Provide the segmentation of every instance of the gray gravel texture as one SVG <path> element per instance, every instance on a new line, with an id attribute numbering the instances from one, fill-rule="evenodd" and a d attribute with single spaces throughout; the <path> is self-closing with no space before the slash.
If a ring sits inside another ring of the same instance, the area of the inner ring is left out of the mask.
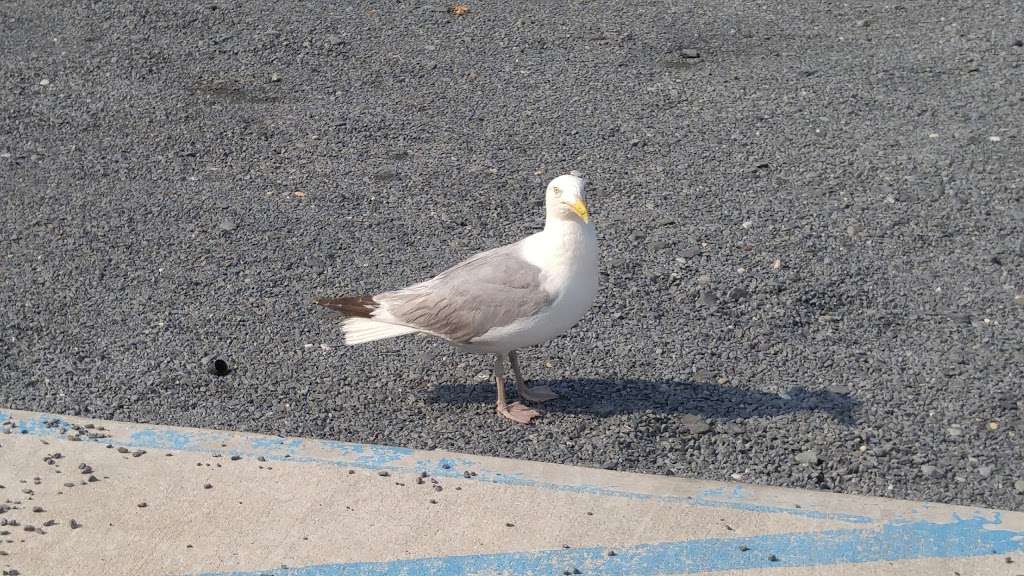
<path id="1" fill-rule="evenodd" d="M 1024 111 L 1024 4 L 1003 1 L 823 4 L 809 1 L 468 3 L 469 14 L 453 16 L 441 2 L 155 2 L 20 1 L 0 4 L 0 406 L 136 421 L 245 430 L 451 450 L 619 469 L 1021 509 L 1024 505 L 1022 370 L 1024 363 Z M 563 394 L 532 427 L 517 426 L 494 415 L 490 359 L 454 353 L 441 342 L 413 337 L 344 349 L 338 321 L 309 305 L 313 296 L 371 293 L 422 279 L 475 252 L 520 238 L 541 226 L 545 181 L 575 168 L 589 175 L 592 212 L 603 244 L 602 291 L 592 313 L 565 337 L 522 353 L 527 376 Z M 226 360 L 229 373 L 214 375 L 213 357 Z"/>

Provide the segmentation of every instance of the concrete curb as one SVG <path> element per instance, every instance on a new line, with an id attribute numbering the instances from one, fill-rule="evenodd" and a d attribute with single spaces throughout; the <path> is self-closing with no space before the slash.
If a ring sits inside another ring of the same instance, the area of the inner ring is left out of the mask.
<path id="1" fill-rule="evenodd" d="M 101 574 L 290 575 L 621 574 L 1024 574 L 1024 513 L 662 477 L 484 457 L 339 442 L 98 421 L 0 409 L 0 493 L 7 501 L 0 538 L 0 567 L 27 575 Z"/>

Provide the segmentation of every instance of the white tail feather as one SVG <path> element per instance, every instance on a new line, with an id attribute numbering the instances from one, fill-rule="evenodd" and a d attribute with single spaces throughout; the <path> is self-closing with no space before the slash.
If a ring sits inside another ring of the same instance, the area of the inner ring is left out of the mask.
<path id="1" fill-rule="evenodd" d="M 418 332 L 419 330 L 405 326 L 377 321 L 369 318 L 357 317 L 352 317 L 344 320 L 343 325 L 345 344 L 349 346 Z"/>

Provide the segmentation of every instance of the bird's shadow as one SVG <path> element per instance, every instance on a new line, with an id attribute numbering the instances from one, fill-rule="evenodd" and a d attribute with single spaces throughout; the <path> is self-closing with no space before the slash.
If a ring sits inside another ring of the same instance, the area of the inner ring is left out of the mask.
<path id="1" fill-rule="evenodd" d="M 549 386 L 560 395 L 558 399 L 544 403 L 542 411 L 597 416 L 601 417 L 650 411 L 659 414 L 687 413 L 699 415 L 722 422 L 751 418 L 776 416 L 799 412 L 825 412 L 846 426 L 856 424 L 854 413 L 860 403 L 845 394 L 797 387 L 781 394 L 757 391 L 705 382 L 677 380 L 639 380 L 572 379 L 568 380 L 534 380 L 527 382 L 531 386 Z M 442 404 L 494 403 L 495 399 L 494 381 L 490 383 L 468 384 L 442 384 L 435 387 L 432 402 Z M 508 383 L 509 401 L 515 398 L 514 387 Z"/>

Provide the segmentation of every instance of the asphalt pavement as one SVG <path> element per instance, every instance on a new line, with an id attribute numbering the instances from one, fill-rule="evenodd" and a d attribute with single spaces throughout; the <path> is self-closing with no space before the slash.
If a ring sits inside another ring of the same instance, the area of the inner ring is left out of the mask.
<path id="1" fill-rule="evenodd" d="M 128 421 L 317 437 L 647 472 L 1012 509 L 1024 508 L 1024 145 L 1024 7 L 1014 2 L 662 2 L 468 3 L 460 16 L 442 2 L 170 2 L 21 1 L 0 3 L 0 407 Z M 539 228 L 546 180 L 575 169 L 588 175 L 591 210 L 602 245 L 602 288 L 593 312 L 566 336 L 521 354 L 525 373 L 562 394 L 532 427 L 496 417 L 489 359 L 454 352 L 436 340 L 411 337 L 345 349 L 338 322 L 309 304 L 314 296 L 372 293 L 423 279 L 475 252 L 517 239 Z M 210 358 L 224 359 L 226 376 L 208 373 Z"/>

